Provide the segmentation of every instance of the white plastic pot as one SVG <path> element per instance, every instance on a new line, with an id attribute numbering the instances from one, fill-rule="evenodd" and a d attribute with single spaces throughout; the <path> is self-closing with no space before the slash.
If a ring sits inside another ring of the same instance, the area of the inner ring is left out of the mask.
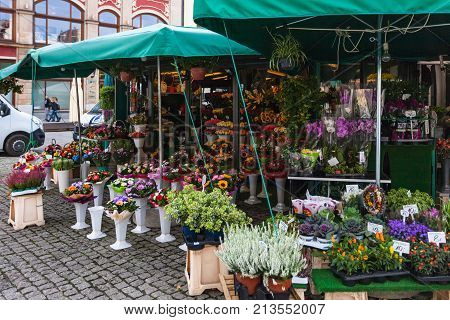
<path id="1" fill-rule="evenodd" d="M 70 170 L 66 170 L 62 171 L 57 171 L 58 178 L 58 182 L 59 192 L 62 193 L 63 193 L 65 189 L 69 187 L 70 183 L 69 182 Z"/>
<path id="2" fill-rule="evenodd" d="M 126 237 L 127 227 L 129 222 L 129 218 L 125 218 L 127 219 L 119 220 L 114 220 L 115 224 L 116 237 L 116 241 L 114 244 L 110 245 L 111 248 L 115 250 L 120 250 L 125 249 L 131 247 L 131 244 L 126 241 Z"/>
<path id="3" fill-rule="evenodd" d="M 104 210 L 104 206 L 97 206 L 89 208 L 88 209 L 90 213 L 90 214 L 92 226 L 92 232 L 88 235 L 87 236 L 88 239 L 93 240 L 102 238 L 106 236 L 106 234 L 101 231 L 102 219 Z"/>
<path id="4" fill-rule="evenodd" d="M 111 185 L 106 186 L 108 187 L 109 192 L 109 196 L 110 200 L 113 200 L 115 196 L 115 192 L 112 187 Z"/>
<path id="5" fill-rule="evenodd" d="M 170 218 L 165 215 L 165 211 L 164 208 L 159 207 L 161 208 L 158 208 L 160 220 L 161 235 L 156 238 L 157 241 L 163 243 L 170 242 L 175 240 L 174 236 L 170 234 L 171 226 L 171 222 Z"/>
<path id="6" fill-rule="evenodd" d="M 286 178 L 275 178 L 276 187 L 277 191 L 277 204 L 274 208 L 273 206 L 273 211 L 279 212 L 283 212 L 288 210 L 289 208 L 285 205 L 284 201 L 285 189 Z"/>
<path id="7" fill-rule="evenodd" d="M 44 186 L 46 190 L 50 190 L 51 188 L 51 181 L 52 169 L 51 167 L 47 167 L 46 166 L 45 171 L 46 176 L 44 182 Z"/>
<path id="8" fill-rule="evenodd" d="M 71 226 L 72 229 L 79 230 L 84 229 L 89 227 L 89 225 L 85 223 L 86 216 L 86 212 L 88 205 L 88 203 L 83 203 L 85 204 L 75 202 L 74 205 L 75 205 L 76 215 L 76 224 Z"/>
<path id="9" fill-rule="evenodd" d="M 82 181 L 86 180 L 87 177 L 89 172 L 90 166 L 90 162 L 88 161 L 86 161 L 81 164 L 80 172 L 81 178 Z"/>
<path id="10" fill-rule="evenodd" d="M 250 174 L 249 176 L 248 174 L 250 190 L 250 195 L 249 197 L 245 202 L 250 205 L 253 205 L 261 203 L 261 201 L 256 197 L 257 190 L 258 174 Z"/>
<path id="11" fill-rule="evenodd" d="M 151 230 L 146 226 L 147 199 L 148 198 L 135 198 L 134 200 L 139 208 L 136 210 L 135 214 L 136 222 L 136 226 L 131 232 L 138 234 L 142 234 L 147 232 Z"/>
<path id="12" fill-rule="evenodd" d="M 106 181 L 101 182 L 103 183 L 97 183 L 93 184 L 93 193 L 95 198 L 94 199 L 94 206 L 102 206 L 103 202 L 104 187 L 106 182 Z"/>

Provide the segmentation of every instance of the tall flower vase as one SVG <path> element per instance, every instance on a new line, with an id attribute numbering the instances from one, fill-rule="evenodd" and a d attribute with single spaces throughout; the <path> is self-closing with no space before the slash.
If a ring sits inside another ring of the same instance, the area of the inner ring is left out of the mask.
<path id="1" fill-rule="evenodd" d="M 273 206 L 273 211 L 280 212 L 284 212 L 288 210 L 288 207 L 285 205 L 284 200 L 285 190 L 286 178 L 275 178 L 276 187 L 277 191 L 277 204 L 274 208 Z"/>
<path id="2" fill-rule="evenodd" d="M 158 188 L 165 189 L 171 187 L 171 186 L 170 182 L 163 179 L 162 178 L 162 183 L 160 186 L 160 182 L 161 182 L 159 178 L 154 178 L 155 183 Z"/>
<path id="3" fill-rule="evenodd" d="M 58 182 L 59 192 L 62 193 L 63 193 L 65 189 L 69 187 L 70 183 L 69 182 L 70 170 L 66 170 L 62 171 L 57 171 L 58 178 Z"/>
<path id="4" fill-rule="evenodd" d="M 261 201 L 256 197 L 257 190 L 258 174 L 252 174 L 248 175 L 249 180 L 250 192 L 250 197 L 244 202 L 250 205 L 253 205 L 261 203 Z"/>
<path id="5" fill-rule="evenodd" d="M 264 188 L 262 184 L 261 191 L 257 196 L 259 198 L 265 199 L 268 196 L 270 197 L 271 195 L 268 191 L 268 193 L 266 197 L 266 193 L 264 192 Z M 265 180 L 264 181 L 267 187 L 267 179 L 264 177 L 261 178 Z"/>
<path id="6" fill-rule="evenodd" d="M 145 143 L 145 138 L 133 138 L 133 140 L 137 149 L 136 160 L 136 162 L 140 162 L 144 159 L 143 158 L 145 155 L 143 151 L 144 141 Z"/>
<path id="7" fill-rule="evenodd" d="M 45 171 L 46 176 L 44 182 L 44 186 L 46 190 L 50 190 L 51 188 L 51 181 L 52 169 L 51 167 L 47 167 L 46 166 Z"/>
<path id="8" fill-rule="evenodd" d="M 443 177 L 442 192 L 445 193 L 450 193 L 450 158 L 443 160 L 443 167 L 444 173 Z"/>
<path id="9" fill-rule="evenodd" d="M 94 206 L 96 207 L 92 207 L 88 208 L 90 214 L 92 226 L 92 232 L 86 237 L 91 240 L 99 239 L 107 236 L 106 235 L 106 234 L 101 231 L 102 219 L 104 210 L 104 206 Z"/>
<path id="10" fill-rule="evenodd" d="M 90 166 L 90 162 L 88 161 L 82 162 L 80 171 L 81 179 L 82 181 L 86 180 L 86 179 L 88 175 Z"/>
<path id="11" fill-rule="evenodd" d="M 114 244 L 110 245 L 111 248 L 115 250 L 120 250 L 125 249 L 131 247 L 131 244 L 126 241 L 126 235 L 128 223 L 130 219 L 130 217 L 120 220 L 114 220 L 115 224 L 116 237 L 116 241 Z"/>
<path id="12" fill-rule="evenodd" d="M 239 193 L 246 193 L 250 191 L 249 187 L 248 189 L 247 180 L 248 180 L 247 177 L 246 177 L 243 182 L 241 186 L 239 191 L 241 192 Z"/>
<path id="13" fill-rule="evenodd" d="M 106 181 L 104 181 L 100 183 L 94 183 L 93 186 L 94 202 L 94 206 L 102 206 L 103 202 L 104 187 L 106 183 Z"/>
<path id="14" fill-rule="evenodd" d="M 76 224 L 71 226 L 72 229 L 79 230 L 84 229 L 89 227 L 89 225 L 85 223 L 86 216 L 86 212 L 88 205 L 88 203 L 79 203 L 75 202 L 74 205 L 75 205 L 76 213 Z"/>
<path id="15" fill-rule="evenodd" d="M 109 199 L 112 200 L 113 200 L 115 196 L 115 192 L 112 187 L 111 185 L 106 186 L 108 187 L 109 195 Z"/>
<path id="16" fill-rule="evenodd" d="M 160 208 L 157 208 L 159 212 L 160 221 L 161 235 L 156 238 L 157 241 L 163 243 L 170 242 L 175 240 L 174 236 L 170 234 L 171 226 L 171 222 L 170 218 L 166 216 L 164 208 L 158 207 Z"/>
<path id="17" fill-rule="evenodd" d="M 138 234 L 142 234 L 147 232 L 151 230 L 146 226 L 147 199 L 148 198 L 135 198 L 134 200 L 139 208 L 137 209 L 135 213 L 136 221 L 136 226 L 131 232 Z"/>

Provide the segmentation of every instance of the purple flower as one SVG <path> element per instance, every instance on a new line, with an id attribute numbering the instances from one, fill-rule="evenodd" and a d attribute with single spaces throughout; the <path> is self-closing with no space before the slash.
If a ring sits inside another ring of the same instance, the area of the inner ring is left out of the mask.
<path id="1" fill-rule="evenodd" d="M 418 223 L 414 222 L 409 224 L 407 223 L 404 224 L 402 220 L 389 220 L 388 225 L 389 233 L 391 236 L 400 240 L 408 240 L 415 235 L 419 240 L 427 241 L 427 233 L 432 231 L 428 226 Z"/>

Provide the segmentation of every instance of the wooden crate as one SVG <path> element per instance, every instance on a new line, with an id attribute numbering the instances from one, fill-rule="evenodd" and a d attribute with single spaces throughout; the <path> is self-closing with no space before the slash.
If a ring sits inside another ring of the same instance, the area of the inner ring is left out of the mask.
<path id="1" fill-rule="evenodd" d="M 10 201 L 10 207 L 8 223 L 12 224 L 14 230 L 20 230 L 25 228 L 26 226 L 33 225 L 41 226 L 45 224 L 44 218 L 43 207 L 43 202 L 42 193 L 38 191 L 38 193 L 22 195 L 20 196 L 11 196 Z"/>
<path id="2" fill-rule="evenodd" d="M 312 256 L 312 269 L 328 269 L 329 267 L 329 263 L 328 259 L 324 257 Z M 317 290 L 311 277 L 310 277 L 308 282 L 310 287 L 311 294 L 316 295 L 320 294 L 319 293 Z"/>
<path id="3" fill-rule="evenodd" d="M 226 275 L 220 274 L 219 276 L 221 284 L 223 289 L 224 295 L 226 300 L 239 300 L 239 296 L 235 293 L 234 282 L 234 276 L 232 275 Z M 304 294 L 305 290 L 306 289 L 300 289 L 294 288 L 291 292 L 290 300 L 305 300 Z"/>

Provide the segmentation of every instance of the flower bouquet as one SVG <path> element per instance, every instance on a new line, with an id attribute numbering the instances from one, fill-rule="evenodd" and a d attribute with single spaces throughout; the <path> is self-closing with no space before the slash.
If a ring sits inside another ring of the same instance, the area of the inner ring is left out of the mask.
<path id="1" fill-rule="evenodd" d="M 116 196 L 115 198 L 107 203 L 105 207 L 106 213 L 107 216 L 114 220 L 116 231 L 116 242 L 109 247 L 115 250 L 119 250 L 131 247 L 131 244 L 126 241 L 126 237 L 127 225 L 131 216 L 135 212 L 138 207 L 133 199 L 126 196 Z"/>
<path id="2" fill-rule="evenodd" d="M 170 216 L 166 215 L 165 210 L 165 206 L 169 203 L 168 196 L 168 189 L 163 189 L 154 192 L 150 195 L 149 200 L 150 205 L 155 208 L 159 211 L 161 235 L 156 238 L 157 241 L 162 243 L 174 241 L 175 237 L 170 234 L 171 228 L 171 221 Z"/>
<path id="3" fill-rule="evenodd" d="M 144 161 L 146 162 L 133 164 L 131 165 L 133 172 L 133 177 L 136 178 L 144 179 L 148 179 L 148 176 L 151 171 L 151 163 L 147 161 Z"/>
<path id="4" fill-rule="evenodd" d="M 199 169 L 197 169 L 183 176 L 183 184 L 186 185 L 191 185 L 193 186 L 195 190 L 202 190 L 207 187 L 210 183 L 209 181 L 206 181 L 204 186 L 203 187 L 203 182 L 207 174 L 201 173 Z"/>
<path id="5" fill-rule="evenodd" d="M 4 182 L 10 191 L 12 196 L 16 196 L 33 193 L 37 193 L 41 187 L 43 182 L 45 178 L 45 173 L 39 169 L 27 171 L 19 170 L 14 170 L 5 178 Z"/>
<path id="6" fill-rule="evenodd" d="M 90 172 L 86 178 L 86 182 L 90 183 L 93 185 L 94 199 L 94 205 L 97 206 L 101 206 L 103 202 L 103 199 L 104 187 L 107 181 L 111 178 L 112 174 L 106 171 L 101 171 L 99 172 Z"/>
<path id="7" fill-rule="evenodd" d="M 221 174 L 215 175 L 212 178 L 212 183 L 214 187 L 226 192 L 227 195 L 233 197 L 233 204 L 235 201 L 235 195 L 237 190 L 239 186 L 242 181 L 241 176 L 233 169 L 229 171 Z M 208 185 L 210 181 L 208 181 L 206 185 Z"/>
<path id="8" fill-rule="evenodd" d="M 117 168 L 117 174 L 119 178 L 133 178 L 134 176 L 134 165 L 132 164 L 126 163 Z"/>
<path id="9" fill-rule="evenodd" d="M 124 122 L 120 120 L 113 122 L 111 129 L 112 131 L 112 133 L 115 139 L 125 139 L 127 138 L 129 133 L 127 128 Z"/>
<path id="10" fill-rule="evenodd" d="M 112 138 L 113 137 L 113 133 L 111 128 L 108 126 L 104 124 L 102 124 L 94 130 L 92 135 L 93 139 L 100 140 L 107 140 Z"/>
<path id="11" fill-rule="evenodd" d="M 111 160 L 111 153 L 103 150 L 101 148 L 97 147 L 92 150 L 93 154 L 92 159 L 94 163 L 100 171 L 107 171 L 108 169 L 109 164 Z"/>
<path id="12" fill-rule="evenodd" d="M 136 220 L 136 227 L 131 231 L 134 233 L 141 234 L 149 231 L 150 229 L 146 227 L 146 219 L 147 203 L 148 197 L 157 190 L 154 183 L 147 180 L 143 180 L 139 179 L 131 186 L 126 188 L 125 192 L 127 196 L 135 200 L 136 204 L 138 207 L 135 214 Z"/>
<path id="13" fill-rule="evenodd" d="M 148 122 L 148 118 L 146 114 L 144 113 L 136 113 L 129 116 L 128 122 L 132 125 L 133 125 L 136 132 L 145 132 L 146 127 Z"/>
<path id="14" fill-rule="evenodd" d="M 383 189 L 376 185 L 372 184 L 367 186 L 364 190 L 362 194 L 363 203 L 364 207 L 370 214 L 375 215 L 381 215 L 385 212 L 386 197 Z"/>
<path id="15" fill-rule="evenodd" d="M 88 204 L 94 198 L 92 185 L 88 183 L 79 182 L 75 182 L 64 190 L 63 197 L 68 202 L 74 203 L 76 211 L 76 224 L 71 226 L 72 229 L 78 230 L 90 227 L 85 221 L 86 216 L 86 212 Z"/>
<path id="16" fill-rule="evenodd" d="M 117 165 L 121 165 L 121 166 L 128 163 L 132 158 L 134 153 L 134 144 L 129 140 L 115 140 L 112 144 L 113 149 L 112 153 L 112 157 L 114 161 Z"/>
<path id="17" fill-rule="evenodd" d="M 134 184 L 134 180 L 130 178 L 117 178 L 119 179 L 115 179 L 111 184 L 111 188 L 113 189 L 116 194 L 116 196 L 120 195 L 124 195 L 126 189 L 133 186 Z"/>

